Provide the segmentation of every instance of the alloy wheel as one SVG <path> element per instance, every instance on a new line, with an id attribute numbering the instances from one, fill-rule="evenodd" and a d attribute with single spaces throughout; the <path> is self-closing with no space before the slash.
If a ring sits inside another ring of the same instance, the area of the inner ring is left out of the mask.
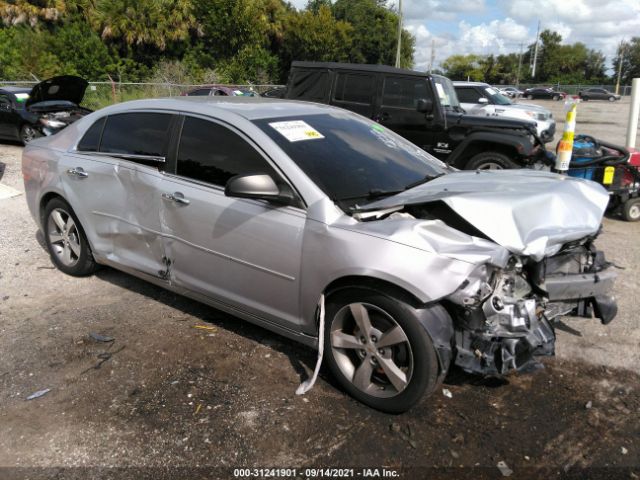
<path id="1" fill-rule="evenodd" d="M 333 356 L 343 375 L 359 390 L 369 395 L 380 398 L 394 397 L 403 391 L 410 383 L 414 367 L 413 353 L 406 333 L 393 317 L 379 307 L 365 303 L 352 303 L 345 306 L 338 311 L 331 326 L 330 341 Z"/>
<path id="2" fill-rule="evenodd" d="M 23 142 L 23 143 L 27 144 L 38 136 L 37 131 L 32 127 L 28 125 L 26 125 L 22 127 L 21 132 L 21 138 Z"/>
<path id="3" fill-rule="evenodd" d="M 81 249 L 80 236 L 76 225 L 71 215 L 66 211 L 60 208 L 53 209 L 48 217 L 47 226 L 47 234 L 51 249 L 61 263 L 68 267 L 72 267 L 77 264 L 81 253 Z"/>

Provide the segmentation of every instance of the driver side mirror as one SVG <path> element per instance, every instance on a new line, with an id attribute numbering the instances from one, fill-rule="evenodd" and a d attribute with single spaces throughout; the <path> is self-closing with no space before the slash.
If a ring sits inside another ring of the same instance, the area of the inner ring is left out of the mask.
<path id="1" fill-rule="evenodd" d="M 489 102 L 487 98 L 483 97 L 482 97 L 478 99 L 478 103 L 480 104 L 487 105 Z"/>
<path id="2" fill-rule="evenodd" d="M 431 99 L 426 99 L 422 98 L 417 101 L 416 110 L 421 113 L 430 114 L 432 113 L 433 109 L 433 100 Z"/>
<path id="3" fill-rule="evenodd" d="M 229 179 L 225 187 L 225 195 L 229 197 L 260 199 L 284 205 L 291 205 L 295 203 L 295 196 L 291 188 L 287 185 L 278 186 L 271 176 L 267 174 L 257 174 L 253 175 L 238 175 Z"/>

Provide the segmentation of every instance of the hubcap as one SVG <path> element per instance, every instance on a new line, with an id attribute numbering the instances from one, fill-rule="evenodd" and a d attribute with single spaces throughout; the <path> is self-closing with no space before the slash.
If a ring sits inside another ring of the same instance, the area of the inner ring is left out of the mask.
<path id="1" fill-rule="evenodd" d="M 629 208 L 629 217 L 635 220 L 636 219 L 640 218 L 640 204 L 636 203 Z"/>
<path id="2" fill-rule="evenodd" d="M 385 398 L 396 396 L 408 386 L 413 372 L 413 356 L 409 341 L 403 329 L 388 313 L 376 306 L 365 303 L 352 303 L 339 310 L 332 324 L 330 335 L 330 342 L 333 355 L 339 368 L 346 378 L 351 380 L 354 386 L 365 393 L 376 397 Z"/>
<path id="3" fill-rule="evenodd" d="M 36 132 L 33 128 L 29 126 L 25 126 L 22 130 L 22 138 L 25 144 L 33 140 L 36 136 Z"/>
<path id="4" fill-rule="evenodd" d="M 495 162 L 486 162 L 482 164 L 476 169 L 481 170 L 499 170 L 504 168 L 499 164 Z"/>
<path id="5" fill-rule="evenodd" d="M 70 214 L 62 209 L 54 209 L 49 216 L 47 224 L 47 235 L 53 252 L 62 264 L 69 267 L 73 266 L 78 262 L 81 251 L 79 232 L 74 221 Z"/>

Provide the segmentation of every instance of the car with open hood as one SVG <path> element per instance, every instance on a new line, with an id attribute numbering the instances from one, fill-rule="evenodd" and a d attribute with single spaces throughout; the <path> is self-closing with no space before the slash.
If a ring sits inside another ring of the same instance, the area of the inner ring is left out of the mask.
<path id="1" fill-rule="evenodd" d="M 51 78 L 39 83 L 33 87 L 0 86 L 0 139 L 19 141 L 25 144 L 38 137 L 52 135 L 92 111 L 80 106 L 88 85 L 88 81 L 76 76 L 66 75 Z"/>
<path id="2" fill-rule="evenodd" d="M 563 315 L 594 316 L 608 324 L 616 314 L 616 305 L 611 295 L 616 273 L 595 244 L 609 196 L 602 186 L 586 180 L 531 170 L 457 171 L 375 121 L 340 108 L 304 102 L 266 99 L 177 97 L 121 103 L 91 114 L 54 136 L 35 140 L 24 149 L 22 164 L 28 206 L 45 239 L 53 264 L 67 275 L 88 275 L 105 264 L 208 304 L 318 350 L 318 366 L 324 360 L 341 386 L 364 404 L 388 412 L 404 412 L 437 387 L 453 364 L 480 375 L 502 375 L 535 367 L 539 356 L 554 354 L 554 321 Z"/>

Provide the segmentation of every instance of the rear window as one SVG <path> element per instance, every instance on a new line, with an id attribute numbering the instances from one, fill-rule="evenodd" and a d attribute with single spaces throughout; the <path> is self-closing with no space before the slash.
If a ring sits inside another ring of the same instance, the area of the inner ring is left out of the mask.
<path id="1" fill-rule="evenodd" d="M 287 98 L 297 99 L 298 98 L 312 101 L 321 102 L 325 102 L 325 95 L 329 87 L 329 72 L 315 71 L 295 70 L 291 75 L 289 83 L 289 94 Z"/>
<path id="2" fill-rule="evenodd" d="M 337 73 L 336 86 L 334 94 L 334 99 L 338 101 L 350 102 L 357 103 L 370 104 L 373 91 L 374 79 L 372 76 L 368 75 L 357 74 Z"/>
<path id="3" fill-rule="evenodd" d="M 159 156 L 165 156 L 169 140 L 172 115 L 160 113 L 126 113 L 109 116 L 103 131 L 100 152 L 113 153 L 125 153 L 138 155 Z"/>
<path id="4" fill-rule="evenodd" d="M 205 88 L 207 89 L 200 89 L 187 93 L 187 96 L 209 96 L 211 89 L 209 88 Z"/>
<path id="5" fill-rule="evenodd" d="M 103 117 L 98 120 L 88 129 L 83 137 L 79 143 L 78 142 L 77 150 L 82 151 L 98 151 L 100 145 L 100 141 L 102 134 L 104 125 L 107 117 Z"/>

